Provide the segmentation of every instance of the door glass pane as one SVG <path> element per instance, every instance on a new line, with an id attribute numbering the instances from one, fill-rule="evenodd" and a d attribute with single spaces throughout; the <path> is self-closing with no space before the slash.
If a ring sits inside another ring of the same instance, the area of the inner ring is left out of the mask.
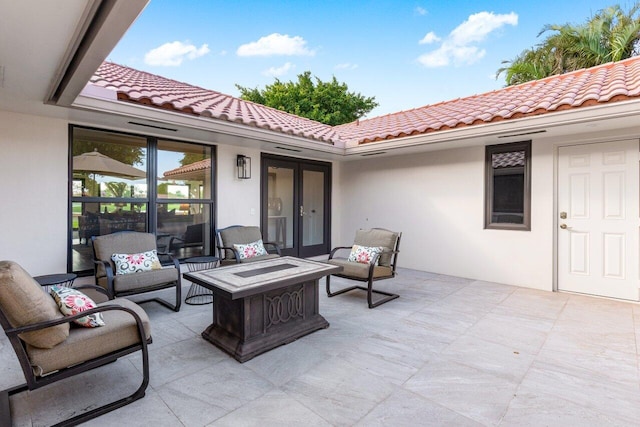
<path id="1" fill-rule="evenodd" d="M 324 240 L 324 173 L 319 171 L 303 170 L 302 216 L 302 238 L 303 246 L 307 246 L 323 244 Z"/>
<path id="2" fill-rule="evenodd" d="M 289 168 L 273 167 L 268 167 L 268 202 L 266 240 L 277 244 L 282 248 L 294 248 L 294 236 L 293 232 L 294 216 L 296 213 L 294 205 L 294 170 Z"/>

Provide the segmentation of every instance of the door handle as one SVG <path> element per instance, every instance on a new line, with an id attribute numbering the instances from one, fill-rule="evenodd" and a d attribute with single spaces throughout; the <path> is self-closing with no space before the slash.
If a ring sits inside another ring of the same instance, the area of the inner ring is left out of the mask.
<path id="1" fill-rule="evenodd" d="M 562 229 L 566 229 L 569 227 L 565 224 L 561 224 L 560 227 Z"/>

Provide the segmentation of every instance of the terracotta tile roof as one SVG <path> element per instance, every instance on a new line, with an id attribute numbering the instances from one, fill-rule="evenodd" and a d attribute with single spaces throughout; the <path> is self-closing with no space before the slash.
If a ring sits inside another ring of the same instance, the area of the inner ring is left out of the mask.
<path id="1" fill-rule="evenodd" d="M 516 152 L 496 153 L 492 154 L 492 168 L 496 169 L 523 166 L 525 165 L 525 151 L 514 151 Z"/>
<path id="2" fill-rule="evenodd" d="M 163 173 L 163 177 L 168 178 L 173 178 L 186 179 L 190 178 L 197 179 L 202 179 L 203 175 L 203 171 L 211 168 L 211 159 L 207 158 L 193 163 L 176 168 L 170 170 Z"/>
<path id="3" fill-rule="evenodd" d="M 179 112 L 244 124 L 283 133 L 325 142 L 333 143 L 339 140 L 339 135 L 332 127 L 315 121 L 293 115 L 279 110 L 250 102 L 217 92 L 109 62 L 104 62 L 89 81 L 93 84 L 115 90 L 119 100 L 156 107 Z"/>
<path id="4" fill-rule="evenodd" d="M 239 123 L 328 143 L 345 142 L 361 144 L 376 141 L 390 140 L 403 137 L 526 117 L 632 99 L 640 97 L 640 57 L 634 57 L 626 60 L 564 74 L 501 89 L 486 93 L 425 106 L 418 108 L 333 127 L 277 110 L 220 93 L 108 62 L 104 62 L 91 79 L 91 83 L 116 90 L 120 100 L 216 119 Z"/>
<path id="5" fill-rule="evenodd" d="M 550 113 L 565 110 L 592 106 L 605 103 L 632 99 L 640 96 L 640 57 L 635 57 L 626 60 L 594 67 L 505 88 L 482 94 L 444 102 L 339 126 L 335 128 L 346 140 L 356 140 L 359 144 L 482 124 Z"/>

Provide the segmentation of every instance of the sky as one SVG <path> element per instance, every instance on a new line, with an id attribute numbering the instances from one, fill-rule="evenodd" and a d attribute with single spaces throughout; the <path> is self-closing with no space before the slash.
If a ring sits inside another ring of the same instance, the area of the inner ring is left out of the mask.
<path id="1" fill-rule="evenodd" d="M 505 87 L 504 74 L 495 79 L 497 70 L 524 50 L 541 42 L 545 35 L 537 36 L 546 24 L 583 23 L 596 12 L 617 2 L 627 11 L 633 2 L 609 0 L 545 0 L 516 2 L 496 1 L 447 1 L 361 0 L 289 1 L 152 0 L 106 60 L 233 96 L 241 95 L 235 85 L 262 89 L 276 80 L 293 81 L 306 70 L 324 82 L 334 78 L 348 86 L 348 91 L 375 98 L 379 105 L 365 117 L 369 118 L 490 91 Z"/>

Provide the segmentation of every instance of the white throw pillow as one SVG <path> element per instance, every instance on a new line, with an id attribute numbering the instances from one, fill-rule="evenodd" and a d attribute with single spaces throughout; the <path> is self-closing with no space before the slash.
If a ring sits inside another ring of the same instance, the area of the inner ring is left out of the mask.
<path id="1" fill-rule="evenodd" d="M 157 269 L 162 268 L 156 250 L 154 250 L 141 253 L 129 254 L 113 254 L 111 257 L 116 267 L 116 274 L 128 274 Z"/>
<path id="2" fill-rule="evenodd" d="M 366 264 L 371 264 L 373 261 L 376 255 L 382 253 L 383 249 L 382 247 L 370 247 L 357 245 L 353 245 L 351 252 L 348 258 L 348 261 Z"/>
<path id="3" fill-rule="evenodd" d="M 260 240 L 246 244 L 233 244 L 234 247 L 238 252 L 241 260 L 269 254 L 268 253 L 265 248 L 262 240 Z"/>

